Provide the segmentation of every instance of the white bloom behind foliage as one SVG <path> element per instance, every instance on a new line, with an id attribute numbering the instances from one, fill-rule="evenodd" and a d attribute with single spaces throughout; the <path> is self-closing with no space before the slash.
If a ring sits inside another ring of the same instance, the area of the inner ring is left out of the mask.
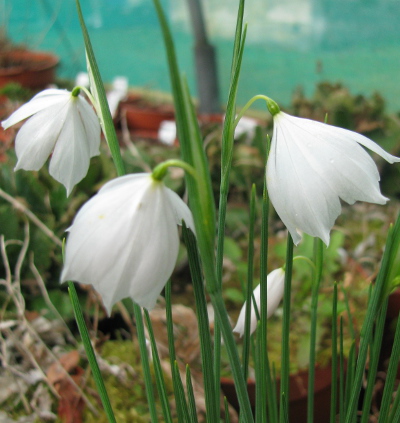
<path id="1" fill-rule="evenodd" d="M 381 156 L 390 163 L 399 162 L 400 159 L 388 153 L 375 143 L 366 137 L 351 131 L 311 120 L 294 117 L 279 111 L 274 116 L 274 128 L 270 152 L 267 164 L 267 184 L 269 196 L 277 213 L 290 232 L 295 244 L 302 240 L 298 230 L 322 239 L 325 244 L 329 245 L 330 231 L 341 210 L 340 199 L 352 205 L 355 201 L 364 201 L 383 205 L 388 199 L 381 194 L 379 184 L 380 176 L 375 163 L 363 147 L 367 148 Z"/>
<path id="2" fill-rule="evenodd" d="M 109 315 L 114 304 L 124 298 L 129 297 L 140 306 L 150 309 L 154 307 L 158 297 L 172 273 L 177 259 L 179 246 L 178 226 L 184 220 L 187 226 L 194 232 L 194 224 L 190 210 L 180 197 L 173 191 L 165 187 L 164 182 L 154 180 L 150 174 L 144 173 L 124 176 L 109 182 L 79 210 L 70 228 L 65 250 L 65 263 L 61 278 L 62 282 L 70 280 L 92 285 L 101 296 Z"/>
<path id="3" fill-rule="evenodd" d="M 86 176 L 89 166 L 90 158 L 99 154 L 100 136 L 100 127 L 99 120 L 93 109 L 81 95 L 75 96 L 66 90 L 48 89 L 38 94 L 12 114 L 9 118 L 2 122 L 2 126 L 6 129 L 23 120 L 29 118 L 23 125 L 17 135 L 15 143 L 16 154 L 18 159 L 15 169 L 38 170 L 43 166 L 47 159 L 52 154 L 49 169 L 50 175 L 65 186 L 68 196 L 75 185 Z"/>
<path id="4" fill-rule="evenodd" d="M 284 284 L 285 272 L 281 267 L 271 272 L 267 277 L 267 319 L 275 312 L 279 305 L 284 293 Z M 242 308 L 236 325 L 233 331 L 238 333 L 243 336 L 245 329 L 246 301 Z M 252 301 L 250 324 L 250 335 L 255 331 L 257 324 L 257 318 L 255 308 Z M 259 313 L 260 311 L 260 284 L 254 290 L 253 294 Z"/>

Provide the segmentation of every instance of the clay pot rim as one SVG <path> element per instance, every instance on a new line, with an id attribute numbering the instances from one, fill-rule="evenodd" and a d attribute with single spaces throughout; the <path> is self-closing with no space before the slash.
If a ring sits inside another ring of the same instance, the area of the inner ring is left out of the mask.
<path id="1" fill-rule="evenodd" d="M 22 63 L 7 67 L 0 67 L 0 74 L 4 76 L 12 76 L 21 73 L 21 71 L 26 71 L 31 72 L 42 71 L 53 68 L 59 64 L 60 60 L 58 56 L 50 52 L 20 49 L 16 49 L 1 53 L 0 56 L 9 58 L 13 60 L 18 60 Z M 29 62 L 29 66 L 23 65 Z"/>

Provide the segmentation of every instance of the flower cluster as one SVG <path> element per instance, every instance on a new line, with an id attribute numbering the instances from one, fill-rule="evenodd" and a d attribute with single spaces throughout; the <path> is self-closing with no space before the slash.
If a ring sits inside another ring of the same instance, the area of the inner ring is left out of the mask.
<path id="1" fill-rule="evenodd" d="M 152 308 L 173 270 L 178 254 L 179 242 L 177 226 L 183 221 L 194 232 L 193 218 L 187 205 L 154 174 L 135 174 L 118 178 L 108 183 L 81 208 L 69 230 L 62 281 L 72 280 L 91 285 L 101 294 L 108 314 L 116 302 L 128 296 L 143 307 Z M 400 161 L 397 157 L 390 155 L 368 138 L 348 130 L 305 119 L 297 118 L 281 112 L 276 103 L 269 99 L 267 105 L 274 118 L 274 129 L 266 173 L 268 193 L 274 208 L 288 229 L 296 245 L 301 241 L 301 231 L 320 238 L 328 245 L 330 232 L 341 210 L 340 199 L 352 205 L 356 200 L 383 204 L 388 200 L 380 193 L 378 169 L 364 146 L 391 163 Z M 17 169 L 39 170 L 51 153 L 50 174 L 66 186 L 68 196 L 74 186 L 86 175 L 91 157 L 99 154 L 100 132 L 99 120 L 93 109 L 75 88 L 72 93 L 63 90 L 49 89 L 40 93 L 1 124 L 7 128 L 29 117 L 16 137 Z M 277 269 L 269 274 L 267 279 L 268 317 L 276 310 L 283 296 L 284 269 Z M 234 330 L 243 335 L 245 310 L 244 305 Z M 256 329 L 256 315 L 253 303 L 251 310 L 251 333 Z M 255 303 L 260 306 L 260 286 L 254 290 Z"/>

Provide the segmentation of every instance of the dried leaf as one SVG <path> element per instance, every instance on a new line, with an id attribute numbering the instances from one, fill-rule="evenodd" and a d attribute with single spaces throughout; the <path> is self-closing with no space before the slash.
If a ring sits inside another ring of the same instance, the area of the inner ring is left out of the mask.
<path id="1" fill-rule="evenodd" d="M 59 362 L 53 363 L 49 368 L 47 372 L 47 377 L 50 383 L 54 385 L 58 382 L 62 381 L 65 377 L 65 371 L 70 373 L 77 368 L 80 359 L 78 350 L 73 350 L 65 354 L 60 357 Z"/>

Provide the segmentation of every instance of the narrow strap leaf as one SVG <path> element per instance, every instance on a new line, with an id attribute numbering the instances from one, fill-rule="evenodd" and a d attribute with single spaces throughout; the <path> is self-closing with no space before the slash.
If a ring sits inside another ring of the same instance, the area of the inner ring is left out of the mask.
<path id="1" fill-rule="evenodd" d="M 395 257 L 399 247 L 400 241 L 400 215 L 399 215 L 394 226 L 389 231 L 381 264 L 372 295 L 368 305 L 367 313 L 361 331 L 362 336 L 361 338 L 353 386 L 346 416 L 346 423 L 352 423 L 353 417 L 355 413 L 362 385 L 362 380 L 366 362 L 368 349 L 372 335 L 373 327 L 377 313 L 384 299 L 383 296 L 385 283 L 391 271 Z"/>
<path id="2" fill-rule="evenodd" d="M 80 335 L 81 335 L 85 350 L 96 386 L 106 414 L 107 418 L 110 423 L 116 423 L 114 414 L 104 383 L 92 345 L 77 295 L 75 287 L 73 282 L 68 282 L 69 293 Z"/>
<path id="3" fill-rule="evenodd" d="M 164 419 L 166 423 L 172 423 L 172 418 L 168 398 L 166 388 L 165 380 L 162 369 L 157 347 L 152 326 L 149 314 L 147 310 L 143 309 L 147 327 L 150 340 L 151 347 L 154 367 L 156 383 L 160 399 L 163 412 Z"/>
<path id="4" fill-rule="evenodd" d="M 95 56 L 87 29 L 83 16 L 81 8 L 80 1 L 76 0 L 76 6 L 84 40 L 88 66 L 88 70 L 91 86 L 92 93 L 98 103 L 98 112 L 100 121 L 117 170 L 118 176 L 125 175 L 125 170 L 114 125 L 107 100 L 105 91 L 96 60 Z"/>
<path id="5" fill-rule="evenodd" d="M 283 303 L 282 339 L 282 355 L 280 395 L 280 423 L 285 423 L 289 406 L 289 384 L 290 362 L 290 348 L 289 344 L 290 330 L 290 319 L 291 297 L 292 265 L 293 267 L 293 247 L 294 245 L 290 234 L 288 234 L 287 243 L 285 277 L 285 283 Z"/>
<path id="6" fill-rule="evenodd" d="M 151 420 L 152 423 L 158 423 L 158 417 L 156 408 L 155 403 L 155 399 L 152 379 L 149 359 L 149 355 L 146 343 L 146 339 L 141 309 L 139 305 L 133 303 L 133 307 L 136 324 L 136 330 L 138 338 L 140 354 L 141 354 L 141 361 L 145 385 L 146 392 L 149 408 Z"/>
<path id="7" fill-rule="evenodd" d="M 336 281 L 334 285 L 332 308 L 332 331 L 331 335 L 332 349 L 332 355 L 331 364 L 332 368 L 331 379 L 331 392 L 330 415 L 330 423 L 336 423 L 336 417 L 338 401 L 338 360 L 337 341 L 338 337 L 337 322 L 337 313 L 338 293 L 338 289 Z"/>
<path id="8" fill-rule="evenodd" d="M 379 418 L 379 422 L 383 423 L 387 422 L 388 416 L 393 394 L 393 391 L 397 374 L 398 367 L 400 356 L 400 316 L 398 316 L 393 346 L 390 357 L 389 365 L 386 377 L 384 390 L 381 405 Z M 396 388 L 399 390 L 400 388 Z"/>
<path id="9" fill-rule="evenodd" d="M 187 389 L 188 403 L 190 422 L 193 423 L 198 423 L 198 421 L 196 407 L 195 397 L 193 389 L 192 382 L 191 374 L 189 365 L 187 365 L 186 368 L 186 385 Z"/>
<path id="10" fill-rule="evenodd" d="M 248 249 L 248 259 L 247 264 L 248 268 L 247 275 L 247 285 L 245 327 L 243 339 L 243 346 L 242 363 L 244 379 L 247 380 L 248 376 L 248 371 L 250 351 L 250 341 L 251 333 L 250 335 L 251 315 L 252 304 L 253 284 L 253 279 L 254 247 L 254 230 L 256 215 L 256 198 L 255 185 L 253 185 L 251 191 L 250 214 L 249 236 Z"/>
<path id="11" fill-rule="evenodd" d="M 179 372 L 178 375 L 178 380 L 176 377 L 175 367 L 176 359 L 176 355 L 174 339 L 174 332 L 172 312 L 171 287 L 171 280 L 169 280 L 166 286 L 165 291 L 166 316 L 166 320 L 168 339 L 168 346 L 170 365 L 173 386 L 176 404 L 177 411 L 178 423 L 186 423 L 185 419 L 185 413 L 183 409 L 182 410 L 183 405 L 180 397 L 180 393 L 178 385 L 181 383 Z"/>
<path id="12" fill-rule="evenodd" d="M 378 316 L 375 329 L 373 338 L 370 349 L 370 359 L 368 368 L 368 372 L 367 385 L 366 390 L 364 394 L 362 413 L 361 419 L 361 423 L 368 423 L 369 419 L 372 399 L 376 380 L 377 371 L 380 355 L 380 353 L 384 331 L 385 322 L 387 309 L 387 300 L 385 304 L 381 309 Z"/>
<path id="13" fill-rule="evenodd" d="M 317 317 L 319 288 L 321 281 L 323 262 L 323 245 L 322 240 L 318 238 L 314 238 L 314 261 L 315 267 L 312 290 L 311 311 L 310 343 L 309 356 L 309 371 L 308 386 L 307 409 L 307 423 L 313 423 L 314 419 L 314 397 L 315 375 L 316 338 L 317 326 Z"/>
<path id="14" fill-rule="evenodd" d="M 194 292 L 196 307 L 196 312 L 198 320 L 201 354 L 207 416 L 207 421 L 211 422 L 219 420 L 219 398 L 220 384 L 219 380 L 215 384 L 215 377 L 213 365 L 213 357 L 212 342 L 204 286 L 200 260 L 195 236 L 186 226 L 183 221 L 182 230 L 184 240 L 188 253 L 188 258 Z"/>

